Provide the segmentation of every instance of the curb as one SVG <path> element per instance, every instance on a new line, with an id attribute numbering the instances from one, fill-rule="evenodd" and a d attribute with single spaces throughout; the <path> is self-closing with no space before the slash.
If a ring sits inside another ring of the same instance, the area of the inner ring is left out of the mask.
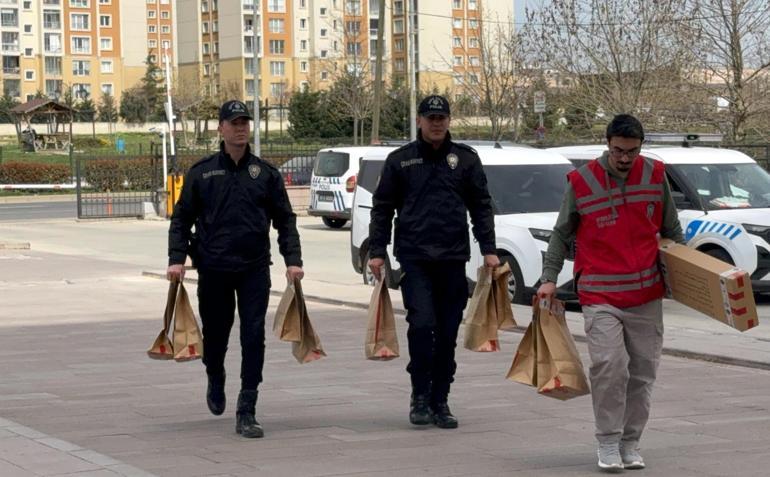
<path id="1" fill-rule="evenodd" d="M 770 370 L 770 363 L 766 362 L 750 360 L 721 355 L 697 352 L 663 346 L 662 352 L 664 355 L 713 363 L 765 370 Z M 327 298 L 305 294 L 304 297 L 308 301 L 348 307 L 357 309 L 368 310 L 367 304 Z M 166 280 L 166 275 L 156 272 L 143 271 L 141 276 Z M 585 336 L 572 334 L 573 338 L 576 342 L 587 343 Z M 509 332 L 522 334 L 526 331 L 526 327 L 518 326 Z M 396 315 L 406 315 L 406 311 L 401 309 L 393 309 Z M 280 297 L 283 293 L 271 290 L 270 295 Z M 197 279 L 192 278 L 185 280 L 189 283 L 197 283 Z"/>

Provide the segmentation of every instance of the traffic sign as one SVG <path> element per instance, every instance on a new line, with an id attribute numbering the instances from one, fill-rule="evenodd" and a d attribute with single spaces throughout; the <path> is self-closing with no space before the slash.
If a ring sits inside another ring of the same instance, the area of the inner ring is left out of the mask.
<path id="1" fill-rule="evenodd" d="M 546 112 L 546 95 L 544 91 L 535 91 L 534 94 L 534 113 L 542 113 Z"/>

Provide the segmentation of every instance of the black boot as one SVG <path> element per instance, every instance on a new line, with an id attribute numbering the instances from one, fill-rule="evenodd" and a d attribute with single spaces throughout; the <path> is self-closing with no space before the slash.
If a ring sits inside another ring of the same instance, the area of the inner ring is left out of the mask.
<path id="1" fill-rule="evenodd" d="M 430 407 L 433 413 L 433 422 L 437 427 L 445 429 L 453 429 L 458 427 L 458 422 L 451 412 L 446 401 L 435 403 Z"/>
<path id="2" fill-rule="evenodd" d="M 226 405 L 225 386 L 225 376 L 224 373 L 220 376 L 216 376 L 208 375 L 207 402 L 208 407 L 211 413 L 215 415 L 221 415 L 225 410 Z"/>
<path id="3" fill-rule="evenodd" d="M 413 393 L 411 398 L 409 419 L 412 425 L 427 425 L 432 423 L 432 415 L 429 403 L 430 403 L 430 398 L 429 394 L 415 394 Z"/>
<path id="4" fill-rule="evenodd" d="M 258 391 L 254 390 L 241 390 L 238 398 L 236 420 L 236 432 L 244 437 L 251 438 L 261 438 L 264 434 L 262 427 L 255 419 L 255 407 L 258 395 Z"/>

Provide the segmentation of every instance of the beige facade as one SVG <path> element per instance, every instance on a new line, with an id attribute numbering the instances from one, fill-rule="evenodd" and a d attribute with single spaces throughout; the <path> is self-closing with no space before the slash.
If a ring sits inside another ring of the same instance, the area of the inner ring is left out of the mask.
<path id="1" fill-rule="evenodd" d="M 119 103 L 122 91 L 135 85 L 145 73 L 147 56 L 154 55 L 159 65 L 163 64 L 159 48 L 167 44 L 173 66 L 175 46 L 175 0 L 0 0 L 0 34 L 2 38 L 2 57 L 3 67 L 0 74 L 4 94 L 24 102 L 39 94 L 59 99 L 68 88 L 76 99 L 90 98 L 97 104 L 104 93 L 111 93 Z"/>
<path id="2" fill-rule="evenodd" d="M 254 71 L 259 70 L 259 97 L 273 104 L 283 101 L 289 93 L 307 86 L 312 89 L 328 89 L 344 67 L 373 75 L 378 29 L 378 0 L 177 0 L 179 49 L 178 58 L 180 84 L 200 85 L 203 94 L 219 96 L 236 94 L 250 102 L 254 97 Z M 418 66 L 419 89 L 456 90 L 471 78 L 479 60 L 479 40 L 485 17 L 497 22 L 513 22 L 513 0 L 419 0 L 417 11 L 410 11 L 411 0 L 387 0 L 385 12 L 385 81 L 407 78 L 409 59 L 407 54 L 410 40 L 414 41 Z M 416 28 L 407 36 L 409 14 L 416 18 Z"/>

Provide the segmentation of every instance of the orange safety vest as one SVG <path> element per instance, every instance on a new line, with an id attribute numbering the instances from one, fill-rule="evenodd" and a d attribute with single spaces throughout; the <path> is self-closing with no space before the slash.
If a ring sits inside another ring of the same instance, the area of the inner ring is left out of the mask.
<path id="1" fill-rule="evenodd" d="M 576 237 L 576 254 L 574 268 L 579 300 L 582 305 L 608 304 L 621 308 L 637 306 L 662 297 L 664 293 L 664 287 L 657 262 L 658 254 L 658 234 L 662 224 L 665 171 L 663 163 L 639 155 L 634 162 L 623 187 L 619 187 L 597 160 L 591 162 L 568 174 L 568 179 L 575 192 L 577 211 L 581 215 Z"/>

